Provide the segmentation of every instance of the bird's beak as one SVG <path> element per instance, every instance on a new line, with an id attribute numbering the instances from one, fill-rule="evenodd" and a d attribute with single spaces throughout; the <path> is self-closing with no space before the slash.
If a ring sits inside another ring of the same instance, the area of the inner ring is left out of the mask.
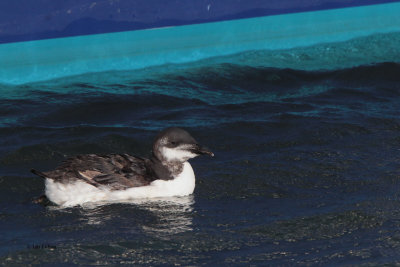
<path id="1" fill-rule="evenodd" d="M 204 147 L 203 147 L 200 145 L 196 144 L 193 150 L 191 151 L 193 152 L 200 155 L 208 155 L 212 157 L 214 157 L 214 153 L 209 150 L 208 148 Z"/>

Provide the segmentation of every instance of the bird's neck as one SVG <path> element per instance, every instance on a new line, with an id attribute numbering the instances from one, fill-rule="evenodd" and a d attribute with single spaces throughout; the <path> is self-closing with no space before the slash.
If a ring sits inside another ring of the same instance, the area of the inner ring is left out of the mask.
<path id="1" fill-rule="evenodd" d="M 182 171 L 184 166 L 184 163 L 177 161 L 161 161 L 158 157 L 153 154 L 150 160 L 151 166 L 155 176 L 159 179 L 164 180 L 171 180 L 178 176 Z"/>

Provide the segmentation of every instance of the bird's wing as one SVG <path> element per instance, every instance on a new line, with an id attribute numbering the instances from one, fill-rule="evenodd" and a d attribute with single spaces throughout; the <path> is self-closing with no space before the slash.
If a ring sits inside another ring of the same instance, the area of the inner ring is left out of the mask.
<path id="1" fill-rule="evenodd" d="M 53 171 L 43 173 L 48 177 L 56 181 L 74 180 L 77 179 L 82 180 L 96 187 L 106 186 L 112 190 L 120 190 L 128 188 L 148 185 L 152 180 L 147 169 L 145 159 L 138 157 L 131 156 L 127 154 L 116 154 L 104 155 L 89 154 L 85 155 L 81 155 L 68 159 L 60 166 Z"/>

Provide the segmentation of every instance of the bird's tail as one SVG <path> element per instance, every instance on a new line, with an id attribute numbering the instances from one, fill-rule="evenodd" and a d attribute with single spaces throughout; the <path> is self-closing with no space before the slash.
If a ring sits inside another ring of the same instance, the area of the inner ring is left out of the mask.
<path id="1" fill-rule="evenodd" d="M 48 178 L 45 174 L 41 172 L 34 169 L 29 170 L 34 174 L 43 178 Z"/>

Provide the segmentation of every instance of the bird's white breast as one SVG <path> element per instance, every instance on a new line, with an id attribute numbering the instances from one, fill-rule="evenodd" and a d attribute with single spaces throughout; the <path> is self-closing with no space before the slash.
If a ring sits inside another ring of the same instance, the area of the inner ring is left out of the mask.
<path id="1" fill-rule="evenodd" d="M 171 197 L 174 196 L 185 196 L 193 193 L 195 186 L 195 176 L 190 163 L 185 162 L 181 173 L 174 180 L 156 180 L 147 186 L 128 188 L 130 189 L 112 191 L 105 187 L 96 187 L 79 180 L 69 184 L 57 183 L 50 179 L 46 179 L 46 196 L 53 202 L 59 205 L 66 206 L 72 206 L 82 204 L 86 202 L 113 201 L 134 199 L 143 198 Z"/>

